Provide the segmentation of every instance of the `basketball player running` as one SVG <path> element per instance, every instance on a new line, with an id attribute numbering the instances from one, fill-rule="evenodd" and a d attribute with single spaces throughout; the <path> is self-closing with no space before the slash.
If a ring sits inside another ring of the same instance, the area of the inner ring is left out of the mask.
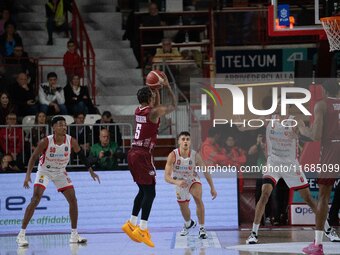
<path id="1" fill-rule="evenodd" d="M 314 109 L 314 122 L 312 128 L 305 127 L 300 132 L 316 141 L 321 141 L 321 152 L 320 163 L 323 170 L 324 166 L 329 167 L 333 166 L 336 170 L 336 164 L 339 170 L 340 160 L 339 154 L 340 150 L 340 106 L 339 85 L 335 79 L 327 81 L 322 85 L 326 93 L 326 97 L 322 100 L 316 103 Z M 319 193 L 317 205 L 315 221 L 316 222 L 315 239 L 313 243 L 303 249 L 303 252 L 307 254 L 316 254 L 314 255 L 324 254 L 322 241 L 323 237 L 323 228 L 325 221 L 327 224 L 328 205 L 332 189 L 336 179 L 339 178 L 339 172 L 328 171 L 326 168 L 327 172 L 319 173 L 318 183 L 319 187 Z"/>
<path id="2" fill-rule="evenodd" d="M 154 165 L 152 152 L 156 143 L 158 130 L 160 122 L 160 117 L 172 112 L 176 107 L 176 102 L 174 94 L 171 89 L 168 81 L 165 77 L 163 86 L 168 90 L 168 92 L 171 99 L 171 104 L 167 105 L 160 105 L 160 95 L 158 89 L 151 90 L 149 87 L 142 87 L 137 93 L 138 100 L 141 105 L 135 110 L 136 130 L 134 140 L 131 148 L 128 153 L 128 163 L 132 176 L 138 187 L 139 191 L 134 200 L 132 214 L 129 220 L 122 226 L 122 230 L 134 241 L 138 242 L 142 242 L 151 247 L 155 247 L 151 239 L 147 226 L 149 215 L 152 207 L 153 201 L 156 195 L 155 188 L 155 177 L 156 173 Z M 138 215 L 140 210 L 142 210 L 141 220 L 139 226 L 137 226 Z"/>
<path id="3" fill-rule="evenodd" d="M 178 201 L 182 215 L 185 221 L 183 229 L 180 234 L 181 236 L 185 236 L 189 233 L 189 229 L 196 227 L 196 222 L 191 219 L 191 214 L 189 206 L 190 195 L 192 195 L 196 204 L 196 211 L 200 226 L 199 233 L 199 238 L 204 239 L 208 238 L 204 225 L 205 219 L 205 213 L 204 204 L 202 200 L 202 190 L 200 178 L 197 174 L 196 169 L 197 166 L 202 167 L 206 167 L 200 155 L 190 148 L 191 145 L 190 132 L 184 131 L 179 134 L 178 139 L 179 148 L 172 151 L 168 156 L 165 168 L 165 181 L 171 184 L 176 184 L 176 189 L 177 201 Z M 204 170 L 204 174 L 210 187 L 210 191 L 213 200 L 217 195 L 210 173 Z"/>
<path id="4" fill-rule="evenodd" d="M 268 156 L 267 160 L 266 169 L 263 169 L 263 183 L 261 196 L 256 206 L 254 220 L 252 230 L 250 235 L 246 241 L 246 244 L 254 244 L 258 243 L 258 231 L 263 214 L 270 195 L 279 179 L 283 178 L 289 188 L 299 191 L 300 194 L 303 199 L 311 208 L 315 213 L 316 209 L 316 204 L 311 196 L 307 180 L 303 171 L 301 171 L 297 153 L 298 149 L 298 136 L 300 128 L 304 127 L 304 123 L 300 120 L 296 120 L 298 126 L 292 127 L 285 127 L 280 122 L 288 117 L 277 114 L 281 106 L 279 101 L 277 109 L 271 120 L 267 125 L 266 130 L 267 152 Z M 334 231 L 327 232 L 327 234 L 331 240 L 339 238 Z M 293 126 L 293 122 L 294 116 L 288 115 L 289 122 L 285 125 Z M 326 221 L 325 227 L 325 231 L 329 229 L 330 227 Z M 286 112 L 289 113 L 289 107 Z"/>
<path id="5" fill-rule="evenodd" d="M 84 243 L 88 241 L 80 236 L 77 231 L 78 209 L 77 201 L 73 185 L 66 171 L 66 167 L 70 159 L 71 149 L 76 153 L 89 170 L 91 177 L 100 183 L 99 177 L 93 170 L 80 147 L 77 141 L 70 136 L 66 134 L 67 128 L 65 117 L 57 116 L 52 119 L 51 124 L 53 131 L 53 135 L 50 135 L 41 140 L 31 156 L 29 160 L 28 167 L 23 187 L 28 189 L 31 181 L 31 174 L 34 164 L 41 154 L 35 179 L 33 196 L 29 205 L 27 206 L 21 228 L 16 240 L 19 246 L 27 246 L 28 242 L 25 236 L 26 228 L 35 211 L 47 186 L 49 181 L 53 181 L 59 192 L 62 192 L 69 204 L 69 210 L 72 230 L 71 231 L 70 243 Z"/>

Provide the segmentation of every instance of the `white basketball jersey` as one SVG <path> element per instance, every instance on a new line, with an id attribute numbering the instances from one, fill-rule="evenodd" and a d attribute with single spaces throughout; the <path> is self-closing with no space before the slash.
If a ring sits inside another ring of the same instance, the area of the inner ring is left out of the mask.
<path id="1" fill-rule="evenodd" d="M 284 163 L 287 162 L 295 162 L 298 157 L 298 139 L 294 137 L 292 133 L 294 131 L 292 127 L 286 127 L 281 124 L 279 120 L 270 122 L 267 126 L 266 131 L 266 139 L 268 158 L 269 159 L 274 162 Z M 274 115 L 273 114 L 272 119 L 278 119 L 278 116 Z M 289 116 L 289 119 L 294 119 L 294 116 Z M 285 123 L 290 126 L 294 123 Z"/>
<path id="2" fill-rule="evenodd" d="M 51 135 L 47 136 L 48 141 L 48 145 L 46 150 L 45 151 L 41 156 L 39 160 L 38 171 L 46 171 L 55 173 L 58 172 L 64 171 L 68 163 L 69 163 L 71 151 L 71 141 L 72 137 L 69 135 L 65 135 L 65 140 L 63 144 L 59 145 L 56 144 L 54 139 L 54 135 Z"/>
<path id="3" fill-rule="evenodd" d="M 179 148 L 174 150 L 173 150 L 176 159 L 174 164 L 173 167 L 173 178 L 176 179 L 187 180 L 198 177 L 197 176 L 197 174 L 195 170 L 196 162 L 195 163 L 196 157 L 196 151 L 192 150 L 190 150 L 189 155 L 187 158 L 183 158 L 180 154 L 180 152 Z"/>

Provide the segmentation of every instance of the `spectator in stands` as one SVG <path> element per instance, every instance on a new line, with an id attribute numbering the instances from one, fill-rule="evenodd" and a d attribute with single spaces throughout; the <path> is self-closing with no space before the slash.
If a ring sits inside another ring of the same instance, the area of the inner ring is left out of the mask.
<path id="1" fill-rule="evenodd" d="M 90 156 L 92 158 L 93 158 L 97 159 L 96 168 L 103 170 L 112 170 L 117 169 L 117 160 L 115 156 L 115 153 L 118 147 L 117 143 L 110 141 L 110 132 L 106 129 L 102 129 L 100 132 L 100 136 L 99 138 L 100 142 L 95 144 L 91 147 Z"/>
<path id="2" fill-rule="evenodd" d="M 68 29 L 68 25 L 66 21 L 65 10 L 65 6 L 63 5 L 63 1 L 59 0 L 47 0 L 49 1 L 45 4 L 45 8 L 47 20 L 47 24 L 48 40 L 47 45 L 53 45 L 53 32 L 56 31 L 64 31 L 66 38 Z"/>
<path id="3" fill-rule="evenodd" d="M 6 123 L 7 127 L 1 128 L 0 133 L 0 147 L 2 154 L 11 154 L 14 160 L 19 160 L 20 156 L 23 151 L 23 141 L 22 128 L 20 127 L 13 127 L 13 125 L 17 125 L 17 117 L 15 113 L 9 113 L 6 117 Z"/>
<path id="4" fill-rule="evenodd" d="M 70 80 L 71 82 L 72 77 L 77 76 L 81 78 L 84 77 L 83 61 L 82 60 L 79 54 L 77 53 L 75 44 L 73 40 L 72 39 L 67 42 L 67 51 L 64 55 L 63 60 L 63 64 L 66 76 L 69 82 Z"/>
<path id="5" fill-rule="evenodd" d="M 25 141 L 28 142 L 27 146 L 29 149 L 29 153 L 33 152 L 34 150 L 37 146 L 39 141 L 47 136 L 47 130 L 46 126 L 34 126 L 36 127 L 32 127 L 30 131 L 26 134 Z M 47 125 L 48 123 L 47 121 L 47 117 L 45 113 L 40 111 L 41 112 L 36 113 L 34 123 L 36 125 Z"/>
<path id="6" fill-rule="evenodd" d="M 200 153 L 202 158 L 208 166 L 221 165 L 221 166 L 226 165 L 228 165 L 229 161 L 226 155 L 224 150 L 218 143 L 221 138 L 221 134 L 217 128 L 213 127 L 209 129 L 207 138 L 205 140 L 202 144 L 200 149 Z"/>
<path id="7" fill-rule="evenodd" d="M 93 129 L 94 143 L 98 143 L 99 141 L 99 130 L 104 129 L 105 129 L 109 130 L 110 134 L 110 141 L 117 143 L 117 144 L 120 148 L 122 145 L 122 136 L 120 131 L 119 126 L 107 125 L 108 124 L 113 124 L 115 123 L 112 118 L 112 114 L 108 111 L 104 111 L 101 118 L 94 123 L 97 124 L 101 124 L 100 126 L 96 125 L 97 126 L 93 126 Z"/>
<path id="8" fill-rule="evenodd" d="M 235 139 L 234 136 L 228 136 L 225 142 L 225 144 L 224 149 L 229 162 L 231 166 L 235 166 L 238 168 L 246 163 L 246 156 L 244 151 L 236 145 Z"/>
<path id="9" fill-rule="evenodd" d="M 6 9 L 3 9 L 1 14 L 0 25 L 0 36 L 4 34 L 5 32 L 5 23 L 11 20 L 11 17 L 10 10 Z"/>
<path id="10" fill-rule="evenodd" d="M 181 60 L 182 58 L 181 54 L 178 50 L 177 48 L 173 48 L 172 45 L 172 40 L 169 38 L 164 38 L 162 41 L 162 48 L 157 48 L 156 53 L 153 59 L 153 62 L 160 62 L 163 60 Z"/>
<path id="11" fill-rule="evenodd" d="M 7 92 L 3 92 L 1 93 L 0 94 L 0 125 L 6 125 L 6 116 L 10 113 L 14 112 L 15 113 L 17 112 L 17 108 L 11 103 L 9 96 Z"/>
<path id="12" fill-rule="evenodd" d="M 82 113 L 84 112 L 74 113 L 74 120 L 75 120 L 70 126 L 70 135 L 77 140 L 80 146 L 83 150 L 86 156 L 87 155 L 88 155 L 90 151 L 90 143 L 92 143 L 92 134 L 91 130 L 89 126 L 84 125 L 86 114 Z M 76 126 L 72 126 L 72 124 L 76 124 Z"/>
<path id="13" fill-rule="evenodd" d="M 40 110 L 48 115 L 48 110 L 52 110 L 52 114 L 57 114 L 66 115 L 67 113 L 67 109 L 65 105 L 65 100 L 63 88 L 57 85 L 57 75 L 55 72 L 51 72 L 47 74 L 47 78 L 48 82 L 46 83 L 42 83 L 40 86 L 39 90 L 39 94 Z"/>
<path id="14" fill-rule="evenodd" d="M 30 79 L 30 83 L 34 84 L 36 79 L 36 76 L 37 68 L 33 60 L 29 58 L 27 52 L 25 52 L 22 44 L 19 43 L 15 45 L 13 54 L 9 56 L 10 57 L 5 59 L 5 64 L 11 65 L 7 68 L 6 73 L 7 77 L 11 78 L 15 77 L 15 79 L 17 75 L 22 72 L 27 74 L 29 79 Z"/>
<path id="15" fill-rule="evenodd" d="M 11 86 L 10 90 L 10 94 L 14 104 L 18 107 L 18 115 L 21 116 L 34 115 L 38 112 L 39 108 L 38 101 L 37 103 L 35 92 L 30 84 L 28 84 L 28 78 L 26 74 L 24 73 L 19 73 L 16 80 L 16 83 Z"/>
<path id="16" fill-rule="evenodd" d="M 86 114 L 90 113 L 94 113 L 96 112 L 90 98 L 87 86 L 81 86 L 80 83 L 80 77 L 77 75 L 73 75 L 69 83 L 64 87 L 65 103 L 68 110 L 69 114 L 73 114 L 77 113 L 82 112 Z"/>
<path id="17" fill-rule="evenodd" d="M 20 169 L 16 162 L 13 158 L 11 154 L 5 154 L 2 158 L 1 160 L 0 173 L 3 172 L 10 173 L 19 172 L 20 170 Z"/>
<path id="18" fill-rule="evenodd" d="M 16 27 L 14 23 L 10 21 L 7 21 L 5 24 L 5 32 L 4 34 L 0 36 L 0 52 L 2 56 L 8 57 L 12 55 L 14 51 L 14 47 L 17 45 L 23 45 L 22 40 L 19 34 L 17 33 L 16 32 Z"/>

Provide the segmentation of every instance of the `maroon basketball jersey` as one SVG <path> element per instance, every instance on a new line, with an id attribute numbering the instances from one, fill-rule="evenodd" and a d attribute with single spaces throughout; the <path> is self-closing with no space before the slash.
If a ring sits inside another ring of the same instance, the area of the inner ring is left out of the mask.
<path id="1" fill-rule="evenodd" d="M 324 118 L 323 126 L 322 144 L 326 144 L 332 142 L 340 142 L 340 99 L 338 98 L 332 98 L 328 97 L 327 99 L 326 97 L 327 110 L 326 115 Z"/>
<path id="2" fill-rule="evenodd" d="M 145 147 L 143 148 L 153 149 L 156 143 L 158 131 L 160 120 L 156 123 L 151 122 L 149 116 L 152 109 L 150 106 L 142 107 L 139 106 L 135 111 L 135 115 L 136 127 L 135 133 L 134 140 L 132 144 L 134 146 Z"/>

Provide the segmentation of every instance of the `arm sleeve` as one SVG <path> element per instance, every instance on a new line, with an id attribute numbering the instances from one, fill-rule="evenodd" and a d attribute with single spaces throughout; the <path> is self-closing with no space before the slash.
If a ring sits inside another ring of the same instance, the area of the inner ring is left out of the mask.
<path id="1" fill-rule="evenodd" d="M 58 104 L 64 104 L 65 102 L 64 91 L 62 88 L 59 93 L 59 91 L 55 93 L 57 94 L 55 94 L 56 96 L 56 97 Z"/>
<path id="2" fill-rule="evenodd" d="M 51 103 L 47 100 L 46 95 L 44 91 L 42 86 L 40 86 L 39 89 L 39 100 L 40 104 L 50 105 L 49 104 Z"/>

